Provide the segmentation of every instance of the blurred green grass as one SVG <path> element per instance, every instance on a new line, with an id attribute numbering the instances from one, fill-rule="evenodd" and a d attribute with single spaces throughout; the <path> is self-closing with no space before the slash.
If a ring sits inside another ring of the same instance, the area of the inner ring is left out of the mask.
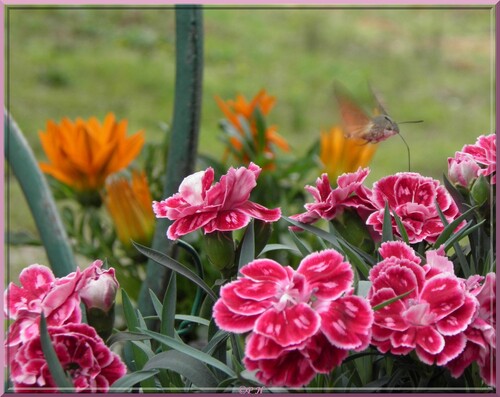
<path id="1" fill-rule="evenodd" d="M 221 114 L 213 98 L 218 95 L 226 99 L 241 93 L 250 98 L 262 87 L 278 99 L 269 119 L 298 153 L 302 153 L 317 138 L 321 129 L 326 129 L 338 121 L 332 89 L 334 79 L 343 82 L 361 102 L 368 100 L 367 80 L 379 91 L 390 114 L 397 121 L 424 119 L 424 124 L 402 125 L 401 131 L 411 148 L 412 170 L 440 179 L 446 168 L 446 159 L 467 143 L 473 143 L 478 135 L 494 132 L 493 90 L 494 8 L 339 8 L 307 9 L 299 7 L 271 9 L 210 7 L 204 10 L 205 44 L 203 107 L 199 151 L 216 157 L 222 154 L 218 125 Z M 174 93 L 175 61 L 175 21 L 173 8 L 23 8 L 7 7 L 7 106 L 29 140 L 38 159 L 44 159 L 37 132 L 44 129 L 48 119 L 102 117 L 109 111 L 129 120 L 129 133 L 144 129 L 149 142 L 160 142 L 162 132 L 159 122 L 171 123 Z M 406 149 L 400 139 L 394 138 L 381 144 L 372 163 L 370 180 L 407 169 Z M 11 229 L 36 233 L 35 228 L 14 177 L 10 177 L 8 218 Z"/>

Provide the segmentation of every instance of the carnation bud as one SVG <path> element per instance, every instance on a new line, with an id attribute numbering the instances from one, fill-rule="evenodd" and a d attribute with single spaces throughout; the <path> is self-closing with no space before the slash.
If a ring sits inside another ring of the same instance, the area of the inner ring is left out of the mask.
<path id="1" fill-rule="evenodd" d="M 345 210 L 342 214 L 338 216 L 331 221 L 341 236 L 348 242 L 366 252 L 371 253 L 374 249 L 374 243 L 372 238 L 366 225 L 355 211 L 349 210 Z"/>
<path id="2" fill-rule="evenodd" d="M 79 290 L 80 297 L 86 308 L 86 315 L 88 324 L 92 326 L 101 337 L 105 340 L 111 335 L 115 318 L 114 309 L 115 299 L 119 284 L 115 276 L 115 269 L 111 268 L 107 270 L 101 269 L 102 261 L 97 260 L 88 268 L 84 270 L 82 278 L 82 284 Z"/>
<path id="3" fill-rule="evenodd" d="M 216 231 L 205 235 L 204 237 L 205 250 L 211 264 L 220 271 L 234 267 L 235 253 L 235 245 L 232 236 L 232 232 L 226 232 Z"/>
<path id="4" fill-rule="evenodd" d="M 259 220 L 255 218 L 254 222 L 255 244 L 255 256 L 258 256 L 264 248 L 269 240 L 272 232 L 272 223 Z"/>
<path id="5" fill-rule="evenodd" d="M 474 200 L 476 204 L 481 205 L 485 203 L 488 199 L 490 195 L 490 185 L 486 178 L 482 174 L 476 180 L 472 186 L 471 191 L 471 195 Z"/>
<path id="6" fill-rule="evenodd" d="M 89 275 L 85 283 L 79 291 L 80 296 L 87 309 L 96 308 L 101 310 L 106 313 L 113 307 L 119 284 L 115 276 L 115 270 L 112 268 L 105 270 L 100 269 L 100 265 L 95 263 L 100 261 L 96 261 L 87 271 Z"/>
<path id="7" fill-rule="evenodd" d="M 463 154 L 456 153 L 458 154 L 453 158 L 448 158 L 448 173 L 449 179 L 453 184 L 462 186 L 468 189 L 478 176 L 479 172 L 481 168 L 474 159 L 470 156 Z"/>

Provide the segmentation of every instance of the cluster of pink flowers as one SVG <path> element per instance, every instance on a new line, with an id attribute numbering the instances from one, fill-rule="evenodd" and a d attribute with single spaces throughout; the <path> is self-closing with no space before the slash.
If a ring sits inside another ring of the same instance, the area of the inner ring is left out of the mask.
<path id="1" fill-rule="evenodd" d="M 203 171 L 198 172 L 186 177 L 180 185 L 178 193 L 160 202 L 153 202 L 153 210 L 158 218 L 167 218 L 175 222 L 167 229 L 167 237 L 172 240 L 176 240 L 181 236 L 202 228 L 206 234 L 216 231 L 231 231 L 243 228 L 254 218 L 269 222 L 273 222 L 279 219 L 281 215 L 281 209 L 268 209 L 249 200 L 251 192 L 256 185 L 256 181 L 262 169 L 251 162 L 248 168 L 242 167 L 235 169 L 231 167 L 226 174 L 221 177 L 220 181 L 214 184 L 214 172 L 211 167 Z"/>
<path id="2" fill-rule="evenodd" d="M 5 343 L 8 361 L 11 367 L 11 378 L 16 392 L 31 392 L 38 391 L 54 392 L 56 389 L 41 348 L 40 339 L 40 321 L 42 312 L 46 319 L 49 333 L 57 355 L 63 367 L 71 376 L 76 392 L 106 392 L 111 384 L 126 373 L 126 367 L 115 353 L 111 352 L 104 342 L 89 325 L 81 323 L 82 317 L 80 306 L 81 299 L 89 307 L 98 307 L 105 311 L 113 304 L 118 285 L 113 269 L 103 270 L 101 261 L 95 261 L 91 266 L 83 271 L 78 270 L 62 278 L 55 278 L 51 270 L 44 266 L 35 264 L 28 267 L 21 272 L 19 279 L 21 287 L 11 282 L 4 296 L 4 309 L 6 316 L 13 320 Z"/>
<path id="3" fill-rule="evenodd" d="M 487 136 L 479 136 L 475 144 L 465 145 L 462 150 L 455 153 L 455 157 L 448 159 L 448 174 L 450 181 L 469 189 L 473 182 L 481 175 L 486 176 L 490 176 L 490 180 L 491 184 L 496 184 L 496 134 L 491 134 Z"/>
<path id="4" fill-rule="evenodd" d="M 370 342 L 373 313 L 369 304 L 364 298 L 352 295 L 353 271 L 349 263 L 343 261 L 342 256 L 332 248 L 309 255 L 303 259 L 296 271 L 269 259 L 258 259 L 241 268 L 241 277 L 221 288 L 221 296 L 214 307 L 214 318 L 219 328 L 236 333 L 250 332 L 247 337 L 244 363 L 249 370 L 256 371 L 257 378 L 266 385 L 298 387 L 309 383 L 317 373 L 328 373 L 346 358 L 349 350 L 364 350 Z"/>
<path id="5" fill-rule="evenodd" d="M 305 189 L 313 195 L 314 202 L 305 204 L 306 212 L 291 217 L 305 223 L 311 223 L 321 218 L 328 220 L 334 219 L 337 215 L 346 209 L 351 208 L 355 210 L 377 236 L 381 236 L 386 202 L 391 212 L 393 231 L 395 235 L 400 235 L 393 212 L 397 214 L 406 230 L 410 243 L 416 243 L 422 241 L 433 243 L 445 228 L 440 218 L 436 205 L 436 201 L 448 222 L 452 221 L 460 215 L 458 209 L 452 198 L 445 189 L 438 181 L 428 177 L 424 177 L 417 173 L 404 172 L 383 178 L 376 182 L 371 190 L 362 184 L 369 173 L 369 169 L 359 169 L 355 172 L 339 176 L 336 189 L 330 186 L 327 174 L 323 174 L 316 182 L 316 188 L 307 185 Z"/>
<path id="6" fill-rule="evenodd" d="M 414 350 L 422 362 L 431 365 L 449 366 L 452 376 L 458 376 L 475 360 L 481 368 L 481 375 L 487 384 L 494 384 L 492 367 L 496 354 L 494 335 L 496 318 L 492 301 L 496 296 L 491 293 L 495 282 L 494 273 L 489 274 L 483 286 L 479 286 L 482 277 L 474 276 L 467 280 L 461 279 L 454 274 L 453 265 L 445 255 L 442 249 L 427 251 L 425 266 L 411 247 L 401 242 L 388 242 L 382 244 L 379 251 L 383 260 L 370 270 L 371 288 L 368 295 L 372 307 L 397 297 L 401 298 L 375 312 L 371 345 L 375 346 L 383 353 L 390 352 L 397 355 L 405 355 Z"/>

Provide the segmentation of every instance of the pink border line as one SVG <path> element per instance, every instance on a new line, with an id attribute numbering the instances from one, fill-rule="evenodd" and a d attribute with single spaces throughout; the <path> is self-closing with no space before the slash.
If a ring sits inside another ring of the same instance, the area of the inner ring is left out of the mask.
<path id="1" fill-rule="evenodd" d="M 0 2 L 3 5 L 34 5 L 78 5 L 82 6 L 91 5 L 113 5 L 117 6 L 124 5 L 146 6 L 151 5 L 199 4 L 204 5 L 225 5 L 242 6 L 263 5 L 272 6 L 276 5 L 281 6 L 293 5 L 300 6 L 341 6 L 394 6 L 403 5 L 423 6 L 427 5 L 442 6 L 467 6 L 493 5 L 497 4 L 497 0 L 478 0 L 474 1 L 468 0 L 405 0 L 354 0 L 350 1 L 342 0 L 316 0 L 309 2 L 302 0 L 248 0 L 244 2 L 238 2 L 234 0 L 203 0 L 199 1 L 181 0 L 174 1 L 166 0 L 89 0 L 84 1 L 80 0 L 5 0 Z"/>

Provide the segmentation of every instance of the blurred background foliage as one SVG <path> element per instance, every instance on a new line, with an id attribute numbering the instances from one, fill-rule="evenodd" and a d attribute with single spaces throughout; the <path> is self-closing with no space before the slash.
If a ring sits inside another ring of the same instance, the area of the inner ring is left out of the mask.
<path id="1" fill-rule="evenodd" d="M 218 123 L 223 116 L 213 97 L 234 98 L 238 92 L 251 99 L 261 87 L 278 99 L 268 120 L 290 144 L 292 152 L 303 155 L 324 130 L 339 122 L 333 91 L 333 81 L 341 81 L 362 104 L 370 98 L 367 82 L 371 83 L 380 94 L 389 113 L 396 121 L 423 119 L 423 124 L 402 125 L 401 130 L 411 149 L 413 171 L 440 179 L 447 166 L 446 159 L 467 143 L 473 143 L 478 135 L 494 132 L 494 8 L 306 8 L 298 6 L 277 8 L 207 7 L 204 11 L 205 45 L 203 105 L 199 152 L 221 159 L 224 151 Z M 45 128 L 47 119 L 103 117 L 110 111 L 128 120 L 128 134 L 145 129 L 147 143 L 160 144 L 165 135 L 165 124 L 171 125 L 174 94 L 174 10 L 170 8 L 80 7 L 11 7 L 6 11 L 7 65 L 7 107 L 27 137 L 39 160 L 45 160 L 37 133 Z M 15 179 L 8 175 L 6 215 L 10 232 L 27 241 L 37 240 L 35 227 Z M 407 170 L 406 148 L 398 137 L 382 142 L 374 156 L 370 181 L 395 172 Z M 23 245 L 9 249 L 7 263 L 15 269 L 37 262 L 47 264 L 42 248 Z"/>

